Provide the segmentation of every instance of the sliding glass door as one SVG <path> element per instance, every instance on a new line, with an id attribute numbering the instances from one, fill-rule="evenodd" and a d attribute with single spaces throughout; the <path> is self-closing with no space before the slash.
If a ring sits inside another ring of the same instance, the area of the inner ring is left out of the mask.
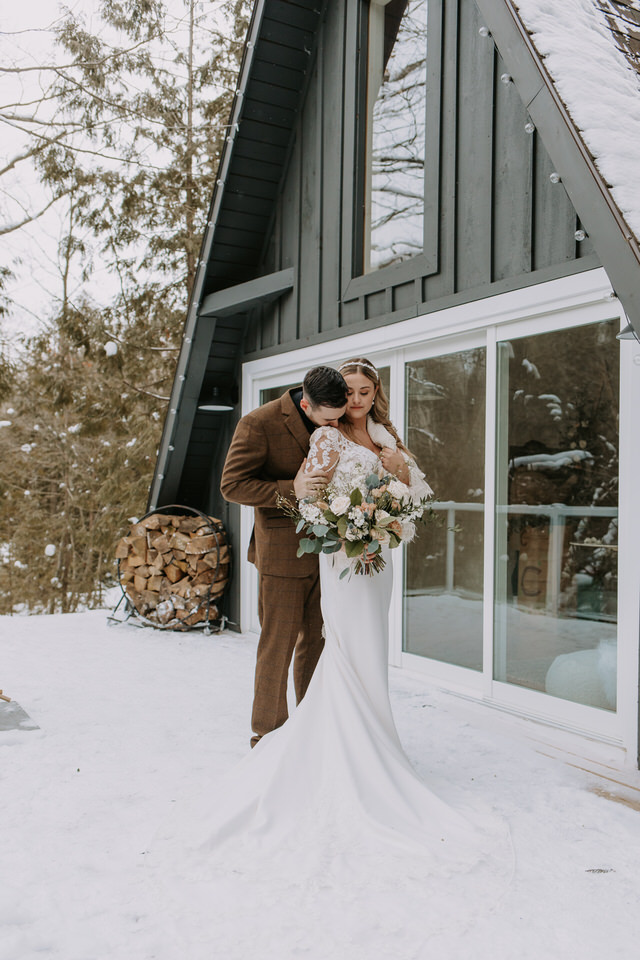
<path id="1" fill-rule="evenodd" d="M 509 337 L 500 338 L 500 329 L 475 335 L 466 349 L 426 346 L 423 355 L 404 363 L 405 429 L 408 444 L 435 490 L 435 522 L 423 526 L 405 554 L 403 601 L 403 652 L 482 674 L 485 694 L 514 701 L 519 689 L 612 712 L 616 711 L 618 558 L 618 472 L 620 375 L 618 319 L 551 330 L 532 323 L 509 325 Z"/>
<path id="2" fill-rule="evenodd" d="M 407 548 L 405 565 L 404 620 L 404 651 L 478 671 L 482 670 L 483 618 L 484 515 L 486 347 L 480 346 L 444 355 L 415 360 L 405 365 L 406 429 L 407 443 L 435 491 L 435 520 L 418 528 L 418 536 Z"/>
<path id="3" fill-rule="evenodd" d="M 497 408 L 494 678 L 591 706 L 615 711 L 617 615 L 619 348 L 616 323 L 609 321 L 509 340 L 498 344 Z"/>

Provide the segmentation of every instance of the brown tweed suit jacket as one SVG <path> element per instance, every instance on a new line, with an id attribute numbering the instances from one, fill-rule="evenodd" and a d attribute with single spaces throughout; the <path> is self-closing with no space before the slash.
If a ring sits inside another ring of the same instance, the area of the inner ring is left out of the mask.
<path id="1" fill-rule="evenodd" d="M 289 391 L 279 399 L 270 402 L 244 416 L 238 423 L 226 458 L 221 481 L 221 491 L 226 500 L 255 507 L 255 524 L 247 558 L 255 564 L 260 573 L 283 577 L 305 577 L 317 572 L 318 556 L 307 554 L 300 558 L 295 557 L 300 537 L 295 532 L 295 523 L 276 507 L 277 492 L 295 502 L 292 482 L 309 448 L 309 434 Z"/>

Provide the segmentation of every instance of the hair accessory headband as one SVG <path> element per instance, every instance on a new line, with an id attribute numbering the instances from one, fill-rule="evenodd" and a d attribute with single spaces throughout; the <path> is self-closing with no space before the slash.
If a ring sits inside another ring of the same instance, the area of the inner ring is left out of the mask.
<path id="1" fill-rule="evenodd" d="M 378 380 L 380 379 L 378 371 L 371 363 L 358 360 L 351 360 L 344 363 L 338 368 L 338 372 L 342 372 L 346 368 L 354 366 L 361 367 L 369 370 L 375 375 Z"/>

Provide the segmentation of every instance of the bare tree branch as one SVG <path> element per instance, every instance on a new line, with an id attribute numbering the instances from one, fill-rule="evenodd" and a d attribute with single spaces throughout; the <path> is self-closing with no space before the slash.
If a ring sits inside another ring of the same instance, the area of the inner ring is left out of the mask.
<path id="1" fill-rule="evenodd" d="M 44 142 L 32 148 L 24 153 L 13 158 L 4 168 L 0 169 L 0 177 L 15 167 L 20 162 L 38 155 L 50 145 L 57 142 L 65 136 L 65 131 L 62 131 L 59 135 Z"/>
<path id="2" fill-rule="evenodd" d="M 168 396 L 163 396 L 146 390 L 137 386 L 122 378 L 122 383 L 129 388 L 137 392 L 156 399 L 168 402 L 171 398 Z"/>
<path id="3" fill-rule="evenodd" d="M 78 61 L 67 64 L 60 65 L 54 64 L 46 64 L 22 67 L 16 66 L 12 66 L 8 67 L 0 65 L 0 73 L 11 74 L 19 74 L 31 72 L 46 72 L 50 71 L 57 72 L 61 70 L 77 68 L 98 68 L 103 66 L 112 60 L 127 56 L 132 52 L 144 45 L 161 38 L 162 34 L 159 32 L 140 41 L 129 48 L 121 49 L 117 49 L 108 55 L 100 59 L 93 61 Z"/>
<path id="4" fill-rule="evenodd" d="M 18 222 L 0 227 L 0 236 L 4 236 L 19 229 L 41 217 L 50 207 L 60 199 L 70 193 L 71 189 L 62 192 L 54 197 L 40 210 L 36 213 L 28 215 L 22 220 Z"/>

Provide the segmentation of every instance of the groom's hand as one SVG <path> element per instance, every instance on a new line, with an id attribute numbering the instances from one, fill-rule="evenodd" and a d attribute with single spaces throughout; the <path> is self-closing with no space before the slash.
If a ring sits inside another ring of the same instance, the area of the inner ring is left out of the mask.
<path id="1" fill-rule="evenodd" d="M 329 481 L 329 477 L 327 473 L 318 469 L 305 473 L 305 469 L 307 461 L 305 457 L 293 481 L 293 487 L 295 495 L 298 500 L 309 497 L 315 498 L 321 495 L 324 491 Z"/>

